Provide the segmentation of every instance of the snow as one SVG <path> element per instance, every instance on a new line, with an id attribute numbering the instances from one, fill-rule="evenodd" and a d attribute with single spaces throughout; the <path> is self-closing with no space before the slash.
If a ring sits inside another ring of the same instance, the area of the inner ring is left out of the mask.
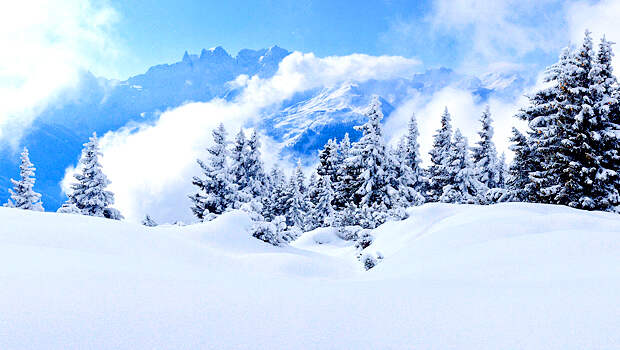
<path id="1" fill-rule="evenodd" d="M 616 294 L 620 287 L 620 215 L 608 213 L 579 211 L 565 207 L 535 204 L 508 203 L 489 206 L 430 204 L 408 209 L 408 220 L 389 222 L 372 231 L 374 243 L 365 249 L 369 253 L 380 252 L 384 257 L 375 268 L 364 272 L 352 242 L 341 240 L 333 229 L 321 228 L 304 234 L 289 247 L 273 247 L 247 235 L 252 220 L 242 211 L 229 212 L 210 222 L 186 226 L 164 225 L 150 228 L 125 222 L 69 214 L 41 213 L 0 207 L 0 349 L 148 349 L 489 349 L 611 349 L 620 347 L 620 302 Z"/>

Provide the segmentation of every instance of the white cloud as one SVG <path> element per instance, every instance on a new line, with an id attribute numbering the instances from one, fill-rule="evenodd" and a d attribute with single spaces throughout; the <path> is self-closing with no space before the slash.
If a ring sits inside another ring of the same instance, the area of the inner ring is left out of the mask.
<path id="1" fill-rule="evenodd" d="M 112 182 L 110 189 L 115 192 L 117 205 L 126 217 L 132 220 L 139 220 L 147 213 L 159 221 L 192 220 L 187 195 L 194 191 L 191 181 L 192 176 L 201 174 L 195 160 L 206 155 L 205 149 L 211 142 L 211 130 L 222 121 L 229 132 L 229 139 L 233 138 L 241 126 L 251 125 L 254 118 L 259 118 L 263 109 L 279 105 L 284 100 L 301 91 L 323 86 L 329 86 L 345 81 L 362 81 L 370 79 L 387 79 L 399 76 L 409 76 L 417 71 L 419 62 L 401 57 L 354 55 L 339 57 L 318 58 L 313 55 L 295 52 L 284 59 L 280 64 L 278 72 L 271 79 L 262 79 L 258 77 L 240 77 L 233 83 L 244 88 L 242 94 L 232 102 L 217 99 L 204 103 L 191 103 L 163 113 L 154 125 L 144 125 L 132 129 L 128 128 L 106 134 L 101 141 L 104 170 Z M 277 161 L 278 145 L 263 136 L 263 155 L 269 167 Z M 280 166 L 289 167 L 288 163 Z"/>
<path id="2" fill-rule="evenodd" d="M 591 30 L 597 45 L 599 39 L 605 34 L 606 39 L 617 43 L 620 42 L 620 27 L 619 23 L 620 9 L 620 0 L 602 0 L 594 3 L 583 1 L 578 1 L 567 6 L 567 18 L 569 26 L 570 39 L 575 43 L 580 43 L 583 39 L 585 29 Z M 616 74 L 620 71 L 620 59 L 617 55 L 614 61 L 614 67 Z M 615 51 L 620 50 L 616 44 Z"/>
<path id="3" fill-rule="evenodd" d="M 89 69 L 95 72 L 109 71 L 111 63 L 118 54 L 116 42 L 111 38 L 112 26 L 118 16 L 113 8 L 106 4 L 96 5 L 92 0 L 31 0 L 5 2 L 0 13 L 0 46 L 3 52 L 0 56 L 0 141 L 15 144 L 24 128 L 28 126 L 47 103 L 54 98 L 61 89 L 76 84 L 79 69 Z"/>

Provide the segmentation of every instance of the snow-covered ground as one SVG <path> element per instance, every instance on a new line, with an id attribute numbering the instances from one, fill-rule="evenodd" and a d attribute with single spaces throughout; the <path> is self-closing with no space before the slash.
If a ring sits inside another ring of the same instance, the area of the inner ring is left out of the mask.
<path id="1" fill-rule="evenodd" d="M 242 212 L 227 213 L 213 222 L 182 227 L 174 226 L 144 227 L 129 223 L 66 214 L 36 213 L 0 207 L 0 349 L 497 349 L 620 349 L 620 215 L 585 212 L 562 207 L 527 204 L 480 206 L 430 204 L 408 210 L 411 218 L 398 222 L 390 222 L 373 231 L 375 241 L 367 250 L 385 257 L 375 268 L 364 272 L 352 243 L 342 240 L 328 228 L 303 234 L 291 247 L 275 248 L 248 236 L 249 218 Z"/>

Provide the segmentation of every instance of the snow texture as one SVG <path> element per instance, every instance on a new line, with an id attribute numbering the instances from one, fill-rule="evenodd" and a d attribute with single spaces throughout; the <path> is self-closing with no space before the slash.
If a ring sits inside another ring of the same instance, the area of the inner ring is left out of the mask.
<path id="1" fill-rule="evenodd" d="M 321 228 L 305 233 L 290 245 L 275 247 L 250 236 L 252 222 L 246 213 L 234 209 L 211 221 L 187 226 L 160 225 L 152 227 L 101 218 L 0 208 L 0 349 L 410 349 L 620 349 L 619 317 L 620 313 L 620 218 L 617 214 L 583 211 L 561 206 L 509 203 L 485 206 L 434 203 L 408 209 L 408 220 L 388 222 L 371 231 L 372 244 L 360 252 L 353 241 L 342 240 L 335 229 Z M 379 263 L 366 272 L 357 257 L 361 253 Z"/>

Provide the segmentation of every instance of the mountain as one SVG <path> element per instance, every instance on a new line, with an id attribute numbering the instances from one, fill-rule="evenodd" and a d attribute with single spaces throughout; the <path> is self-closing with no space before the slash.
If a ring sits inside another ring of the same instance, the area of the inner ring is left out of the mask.
<path id="1" fill-rule="evenodd" d="M 20 143 L 29 147 L 31 158 L 37 167 L 37 190 L 41 192 L 46 209 L 55 211 L 65 199 L 59 185 L 68 166 L 75 164 L 84 143 L 93 132 L 101 134 L 135 123 L 150 123 L 156 120 L 160 113 L 189 101 L 208 101 L 216 97 L 231 100 L 241 92 L 228 83 L 242 74 L 270 79 L 277 71 L 278 65 L 290 52 L 277 46 L 266 49 L 255 50 L 243 49 L 234 58 L 221 47 L 201 51 L 200 55 L 185 53 L 179 62 L 154 66 L 146 72 L 123 81 L 111 80 L 95 76 L 89 72 L 83 72 L 77 85 L 62 92 L 54 102 L 38 116 L 33 126 L 26 131 Z M 348 131 L 354 141 L 360 136 L 352 127 L 364 121 L 363 112 L 372 98 L 378 95 L 387 121 L 391 112 L 414 92 L 429 95 L 449 85 L 456 85 L 470 90 L 482 101 L 493 95 L 509 94 L 519 89 L 525 82 L 516 75 L 487 76 L 481 79 L 460 74 L 446 68 L 433 69 L 408 77 L 360 82 L 345 82 L 336 86 L 326 86 L 301 92 L 284 102 L 278 110 L 264 112 L 258 127 L 283 145 L 283 156 L 292 156 L 311 162 L 316 153 L 330 137 L 341 138 Z M 9 178 L 18 176 L 18 150 L 0 146 L 0 201 L 4 202 L 8 197 Z"/>
<path id="2" fill-rule="evenodd" d="M 213 221 L 186 226 L 166 225 L 154 227 L 78 215 L 34 212 L 0 207 L 0 321 L 0 349 L 441 349 L 619 349 L 618 321 L 620 280 L 620 216 L 614 213 L 588 212 L 561 206 L 521 203 L 509 203 L 485 206 L 434 203 L 407 209 L 407 220 L 388 222 L 368 232 L 375 239 L 363 252 L 339 236 L 336 229 L 323 228 L 305 233 L 289 246 L 275 247 L 251 237 L 248 230 L 253 223 L 246 213 L 239 211 L 227 212 Z M 380 252 L 383 257 L 377 266 L 366 272 L 355 256 Z"/>

